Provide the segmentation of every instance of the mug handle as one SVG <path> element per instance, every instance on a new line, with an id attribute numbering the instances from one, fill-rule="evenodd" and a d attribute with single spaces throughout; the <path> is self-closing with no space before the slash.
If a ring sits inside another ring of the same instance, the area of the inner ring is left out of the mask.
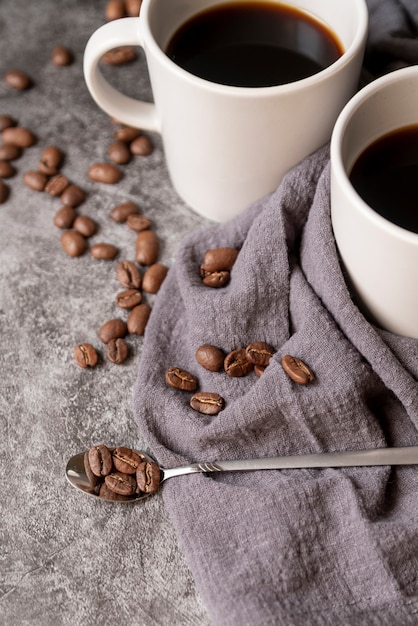
<path id="1" fill-rule="evenodd" d="M 144 102 L 125 95 L 111 86 L 100 71 L 99 62 L 102 56 L 110 50 L 117 47 L 130 45 L 143 47 L 143 42 L 140 25 L 141 17 L 128 17 L 108 22 L 96 30 L 87 42 L 84 54 L 83 68 L 85 80 L 90 93 L 100 108 L 117 120 L 129 126 L 146 130 L 160 132 L 160 128 L 155 105 L 151 103 Z"/>

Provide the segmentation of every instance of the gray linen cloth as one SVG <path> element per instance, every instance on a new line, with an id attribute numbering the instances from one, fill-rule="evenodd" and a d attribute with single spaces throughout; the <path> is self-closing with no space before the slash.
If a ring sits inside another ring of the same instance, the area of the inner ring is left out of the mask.
<path id="1" fill-rule="evenodd" d="M 418 342 L 385 332 L 368 323 L 350 297 L 339 263 L 330 220 L 328 147 L 324 147 L 289 173 L 277 191 L 230 222 L 195 233 L 184 242 L 162 288 L 147 330 L 133 397 L 137 424 L 159 462 L 167 467 L 191 461 L 246 458 L 418 444 Z M 162 494 L 194 578 L 215 625 L 314 625 L 357 624 L 399 626 L 418 623 L 418 484 L 416 467 L 357 468 L 250 472 L 209 477 L 193 475 L 165 482 Z M 377 47 L 385 44 L 387 53 L 379 71 L 388 71 L 407 62 L 410 49 L 416 50 L 412 24 L 418 10 L 413 2 L 370 2 L 371 32 L 367 61 L 372 60 Z M 202 343 L 212 343 L 227 352 L 257 340 L 268 341 L 277 351 L 264 375 L 233 378 L 204 370 L 195 360 L 195 351 Z M 215 417 L 204 416 L 189 408 L 190 394 L 167 387 L 163 376 L 170 365 L 184 368 L 198 377 L 201 390 L 218 392 L 226 399 L 226 408 Z M 203 286 L 198 269 L 206 250 L 222 245 L 240 248 L 229 286 L 216 290 Z M 286 352 L 302 359 L 315 371 L 316 381 L 307 386 L 297 386 L 284 373 L 279 360 Z M 399 25 L 408 26 L 404 56 L 400 54 Z"/>

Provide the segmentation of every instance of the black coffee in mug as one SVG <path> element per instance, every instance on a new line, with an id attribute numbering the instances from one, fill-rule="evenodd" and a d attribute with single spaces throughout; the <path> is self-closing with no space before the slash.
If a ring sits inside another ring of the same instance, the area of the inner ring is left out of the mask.
<path id="1" fill-rule="evenodd" d="M 364 201 L 375 211 L 389 221 L 407 230 L 418 234 L 418 125 L 404 127 L 383 136 L 375 141 L 365 149 L 357 159 L 349 175 L 350 180 L 354 188 Z"/>
<path id="2" fill-rule="evenodd" d="M 335 62 L 345 52 L 336 35 L 321 21 L 295 7 L 265 1 L 222 4 L 200 12 L 184 23 L 171 39 L 165 52 L 176 64 L 195 75 L 212 82 L 239 87 L 266 87 L 289 83 L 303 79 L 319 72 Z"/>

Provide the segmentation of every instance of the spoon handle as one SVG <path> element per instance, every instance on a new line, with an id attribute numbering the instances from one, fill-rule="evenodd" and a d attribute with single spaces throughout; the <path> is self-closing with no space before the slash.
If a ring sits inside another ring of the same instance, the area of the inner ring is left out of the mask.
<path id="1" fill-rule="evenodd" d="M 253 459 L 206 462 L 195 463 L 188 466 L 169 469 L 164 469 L 164 479 L 188 473 L 203 473 L 282 469 L 353 467 L 357 466 L 408 465 L 418 464 L 418 446 L 390 448 L 384 448 L 356 451 L 349 451 L 298 455 Z"/>

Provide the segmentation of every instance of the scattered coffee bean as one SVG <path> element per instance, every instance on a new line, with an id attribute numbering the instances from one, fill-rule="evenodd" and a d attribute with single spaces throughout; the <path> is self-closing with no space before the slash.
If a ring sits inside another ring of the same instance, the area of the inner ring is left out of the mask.
<path id="1" fill-rule="evenodd" d="M 61 165 L 63 158 L 63 153 L 58 147 L 54 146 L 47 146 L 43 151 L 40 158 L 38 165 L 38 169 L 42 172 L 49 176 L 53 176 L 57 174 Z"/>
<path id="2" fill-rule="evenodd" d="M 54 218 L 54 223 L 58 228 L 63 229 L 69 229 L 72 227 L 75 220 L 77 216 L 77 214 L 74 208 L 69 206 L 64 206 L 56 211 Z"/>
<path id="3" fill-rule="evenodd" d="M 123 0 L 108 0 L 105 9 L 105 15 L 106 19 L 110 21 L 124 17 L 126 16 L 125 8 L 125 4 Z"/>
<path id="4" fill-rule="evenodd" d="M 227 374 L 232 377 L 241 377 L 246 375 L 253 370 L 253 364 L 247 358 L 245 349 L 238 349 L 231 352 L 225 357 L 224 364 L 224 368 Z"/>
<path id="5" fill-rule="evenodd" d="M 135 451 L 129 448 L 123 446 L 119 446 L 113 450 L 112 455 L 113 463 L 116 470 L 126 474 L 136 474 L 137 469 L 143 460 Z"/>
<path id="6" fill-rule="evenodd" d="M 150 155 L 153 151 L 153 145 L 151 141 L 147 135 L 141 134 L 131 142 L 129 148 L 132 155 L 137 156 L 146 156 Z"/>
<path id="7" fill-rule="evenodd" d="M 138 233 L 136 241 L 136 254 L 135 258 L 138 264 L 149 266 L 157 262 L 159 251 L 159 241 L 157 236 L 153 230 L 145 230 Z"/>
<path id="8" fill-rule="evenodd" d="M 135 232 L 139 232 L 150 229 L 152 224 L 150 219 L 146 215 L 132 214 L 127 216 L 126 222 L 129 228 Z"/>
<path id="9" fill-rule="evenodd" d="M 247 359 L 255 365 L 260 365 L 266 367 L 269 363 L 270 359 L 275 351 L 273 347 L 265 342 L 261 341 L 257 341 L 249 344 L 246 349 L 246 353 Z"/>
<path id="10" fill-rule="evenodd" d="M 100 477 L 107 476 L 112 471 L 113 465 L 112 457 L 111 452 L 107 446 L 103 444 L 100 444 L 89 449 L 88 453 L 88 457 L 90 468 L 94 475 Z"/>
<path id="11" fill-rule="evenodd" d="M 21 148 L 12 144 L 4 144 L 0 146 L 0 160 L 11 161 L 17 159 L 21 156 L 22 152 Z"/>
<path id="12" fill-rule="evenodd" d="M 15 120 L 12 116 L 5 114 L 1 114 L 0 117 L 0 132 L 1 132 L 7 128 L 17 125 Z"/>
<path id="13" fill-rule="evenodd" d="M 115 165 L 108 163 L 96 163 L 89 167 L 88 176 L 92 181 L 107 184 L 115 184 L 120 181 L 122 177 L 122 173 Z"/>
<path id="14" fill-rule="evenodd" d="M 154 493 L 158 490 L 161 479 L 161 472 L 159 467 L 154 461 L 144 461 L 137 467 L 136 477 L 136 481 L 138 489 L 141 492 L 149 494 Z"/>
<path id="15" fill-rule="evenodd" d="M 164 264 L 160 263 L 155 263 L 147 268 L 143 276 L 142 285 L 143 291 L 148 292 L 146 293 L 156 294 L 159 290 L 168 272 L 168 268 Z"/>
<path id="16" fill-rule="evenodd" d="M 223 410 L 224 406 L 224 400 L 218 393 L 208 392 L 196 392 L 190 400 L 190 406 L 195 410 L 201 413 L 208 415 L 216 415 Z"/>
<path id="17" fill-rule="evenodd" d="M 187 371 L 177 367 L 170 367 L 166 373 L 165 380 L 168 385 L 177 389 L 185 391 L 193 391 L 197 388 L 198 382 L 197 378 Z"/>
<path id="18" fill-rule="evenodd" d="M 71 51 L 66 47 L 62 45 L 54 47 L 51 58 L 54 65 L 59 66 L 68 66 L 72 64 L 73 60 L 73 55 Z"/>
<path id="19" fill-rule="evenodd" d="M 72 257 L 76 257 L 80 256 L 86 252 L 87 248 L 87 243 L 85 238 L 79 233 L 75 231 L 71 230 L 67 230 L 62 234 L 61 239 L 61 244 L 64 250 L 68 255 Z"/>
<path id="20" fill-rule="evenodd" d="M 0 178 L 8 178 L 13 177 L 16 173 L 16 169 L 11 165 L 9 161 L 5 160 L 0 160 Z"/>
<path id="21" fill-rule="evenodd" d="M 10 193 L 10 189 L 7 184 L 0 180 L 0 204 L 3 204 L 8 198 Z"/>
<path id="22" fill-rule="evenodd" d="M 123 126 L 115 131 L 113 134 L 117 141 L 121 141 L 125 143 L 130 143 L 141 135 L 141 130 L 137 128 L 127 126 Z"/>
<path id="23" fill-rule="evenodd" d="M 109 217 L 114 221 L 118 223 L 124 223 L 127 219 L 129 215 L 135 214 L 139 214 L 139 208 L 133 201 L 128 201 L 117 205 L 111 209 L 109 213 Z"/>
<path id="24" fill-rule="evenodd" d="M 87 216 L 80 215 L 75 218 L 73 225 L 73 228 L 82 235 L 87 238 L 89 238 L 95 234 L 97 230 L 97 225 L 94 220 Z"/>
<path id="25" fill-rule="evenodd" d="M 119 66 L 127 64 L 132 62 L 137 59 L 137 53 L 134 47 L 130 46 L 120 46 L 122 47 L 117 47 L 105 52 L 101 58 L 101 61 L 105 64 L 113 66 Z"/>
<path id="26" fill-rule="evenodd" d="M 134 494 L 137 488 L 136 478 L 129 474 L 125 474 L 121 472 L 116 471 L 112 471 L 111 473 L 105 476 L 105 483 L 110 490 L 118 494 L 125 496 L 130 496 Z"/>
<path id="27" fill-rule="evenodd" d="M 313 372 L 309 366 L 300 359 L 296 357 L 289 355 L 284 355 L 281 360 L 282 366 L 284 370 L 291 379 L 295 382 L 299 384 L 305 385 L 315 380 L 315 376 Z"/>
<path id="28" fill-rule="evenodd" d="M 205 253 L 201 269 L 206 272 L 230 271 L 235 263 L 238 253 L 237 249 L 230 247 L 219 247 L 221 248 L 210 249 Z"/>
<path id="29" fill-rule="evenodd" d="M 89 451 L 86 451 L 84 455 L 84 467 L 86 475 L 90 485 L 90 493 L 96 493 L 101 483 L 101 478 L 95 475 L 92 471 L 90 466 L 89 457 Z"/>
<path id="30" fill-rule="evenodd" d="M 123 261 L 117 264 L 116 271 L 116 277 L 120 284 L 128 289 L 140 289 L 142 280 L 141 273 L 138 267 L 131 261 Z"/>
<path id="31" fill-rule="evenodd" d="M 95 349 L 91 344 L 87 343 L 83 343 L 78 345 L 74 348 L 73 355 L 76 362 L 81 368 L 88 368 L 95 367 L 98 362 L 98 355 Z"/>
<path id="32" fill-rule="evenodd" d="M 32 81 L 30 77 L 24 72 L 20 70 L 13 69 L 6 72 L 4 76 L 4 82 L 9 86 L 17 90 L 23 91 L 27 89 L 32 86 Z"/>
<path id="33" fill-rule="evenodd" d="M 38 170 L 30 170 L 25 172 L 23 176 L 23 181 L 25 185 L 31 189 L 39 192 L 44 191 L 46 185 L 48 181 L 48 177 L 44 174 Z"/>
<path id="34" fill-rule="evenodd" d="M 210 371 L 215 372 L 219 371 L 223 366 L 225 355 L 223 351 L 217 347 L 210 344 L 203 344 L 196 350 L 195 357 L 197 361 L 201 366 Z"/>
<path id="35" fill-rule="evenodd" d="M 125 6 L 126 12 L 128 16 L 135 17 L 139 16 L 142 2 L 142 0 L 125 0 Z"/>
<path id="36" fill-rule="evenodd" d="M 44 189 L 45 192 L 54 197 L 60 197 L 63 192 L 69 185 L 69 181 L 67 177 L 62 174 L 58 173 L 50 178 L 47 182 Z M 64 205 L 66 203 L 63 201 Z"/>
<path id="37" fill-rule="evenodd" d="M 115 299 L 117 306 L 123 309 L 131 309 L 137 306 L 141 303 L 142 297 L 141 293 L 136 289 L 127 289 L 117 294 Z"/>
<path id="38" fill-rule="evenodd" d="M 139 336 L 143 336 L 151 313 L 151 307 L 146 303 L 142 303 L 132 309 L 128 317 L 127 322 L 127 329 L 130 334 L 135 334 Z"/>
<path id="39" fill-rule="evenodd" d="M 119 252 L 118 248 L 112 244 L 99 242 L 91 246 L 90 253 L 93 258 L 100 260 L 111 260 L 115 259 Z"/>
<path id="40" fill-rule="evenodd" d="M 122 141 L 116 141 L 111 143 L 108 149 L 108 156 L 110 160 L 117 164 L 127 164 L 131 159 L 132 155 L 126 143 Z"/>
<path id="41" fill-rule="evenodd" d="M 230 271 L 222 271 L 212 272 L 208 273 L 201 271 L 202 281 L 204 285 L 213 288 L 220 288 L 225 286 L 229 283 L 230 279 Z"/>
<path id="42" fill-rule="evenodd" d="M 21 148 L 26 148 L 30 147 L 36 143 L 36 138 L 34 134 L 27 128 L 19 126 L 13 126 L 5 128 L 2 132 L 2 139 L 3 143 L 8 144 L 12 144 Z"/>
<path id="43" fill-rule="evenodd" d="M 109 341 L 106 346 L 106 354 L 109 361 L 115 364 L 120 364 L 126 361 L 128 354 L 128 346 L 123 338 L 116 338 Z"/>
<path id="44" fill-rule="evenodd" d="M 73 184 L 69 184 L 63 192 L 60 197 L 61 201 L 64 205 L 71 206 L 75 208 L 84 202 L 86 195 L 85 191 L 77 185 Z"/>
<path id="45" fill-rule="evenodd" d="M 98 337 L 104 344 L 108 344 L 112 339 L 123 338 L 125 337 L 128 331 L 127 324 L 122 320 L 117 318 L 108 321 L 101 326 L 98 332 Z"/>

